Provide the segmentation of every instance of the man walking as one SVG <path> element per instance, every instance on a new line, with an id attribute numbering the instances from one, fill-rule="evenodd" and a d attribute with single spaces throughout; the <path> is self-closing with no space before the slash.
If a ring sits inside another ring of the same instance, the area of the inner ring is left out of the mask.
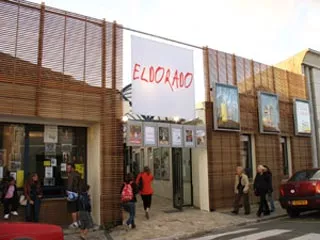
<path id="1" fill-rule="evenodd" d="M 72 163 L 68 163 L 67 167 L 68 179 L 67 194 L 68 192 L 67 207 L 68 213 L 71 213 L 73 222 L 69 227 L 72 228 L 78 228 L 79 226 L 78 220 L 79 204 L 79 195 L 80 189 L 81 177 L 79 173 L 75 170 L 75 165 Z"/>
<path id="2" fill-rule="evenodd" d="M 238 214 L 239 212 L 240 205 L 240 201 L 243 197 L 243 203 L 245 211 L 245 215 L 246 215 L 250 214 L 250 210 L 249 197 L 248 192 L 249 194 L 249 181 L 248 177 L 244 172 L 242 167 L 240 166 L 238 166 L 236 170 L 235 184 L 234 189 L 235 194 L 234 209 L 232 212 L 234 214 Z"/>

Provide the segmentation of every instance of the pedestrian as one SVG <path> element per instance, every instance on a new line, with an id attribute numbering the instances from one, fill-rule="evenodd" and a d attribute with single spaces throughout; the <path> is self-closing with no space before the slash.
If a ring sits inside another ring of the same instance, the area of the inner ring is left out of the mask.
<path id="1" fill-rule="evenodd" d="M 24 187 L 24 195 L 27 201 L 27 203 L 25 209 L 25 217 L 27 222 L 39 222 L 39 218 L 41 201 L 43 194 L 40 182 L 37 173 L 32 173 L 29 178 Z"/>
<path id="2" fill-rule="evenodd" d="M 267 194 L 267 199 L 270 205 L 270 212 L 274 212 L 275 211 L 275 207 L 273 198 L 273 194 L 272 173 L 269 167 L 265 165 L 263 165 L 266 170 L 265 172 L 268 176 L 269 180 L 269 186 Z"/>
<path id="3" fill-rule="evenodd" d="M 130 173 L 128 174 L 127 174 L 124 182 L 121 188 L 121 200 L 122 206 L 124 210 L 125 211 L 129 213 L 129 217 L 126 222 L 127 228 L 128 230 L 132 228 L 136 228 L 135 219 L 136 206 L 135 205 L 137 200 L 136 199 L 136 195 L 138 192 L 138 188 L 135 182 L 134 183 L 134 178 L 132 174 Z"/>
<path id="4" fill-rule="evenodd" d="M 260 197 L 259 209 L 258 210 L 257 215 L 259 218 L 263 212 L 264 216 L 270 215 L 270 212 L 268 204 L 266 199 L 266 195 L 269 189 L 269 177 L 265 171 L 266 169 L 261 165 L 259 165 L 257 169 L 257 173 L 254 182 L 254 189 L 255 195 Z"/>
<path id="5" fill-rule="evenodd" d="M 137 176 L 136 183 L 138 185 L 140 193 L 142 199 L 146 218 L 149 219 L 149 212 L 151 207 L 153 191 L 152 187 L 153 175 L 152 175 L 149 167 L 145 165 L 144 170 L 144 171 Z"/>
<path id="6" fill-rule="evenodd" d="M 1 200 L 4 206 L 4 218 L 5 220 L 9 219 L 10 215 L 10 214 L 14 216 L 18 216 L 18 212 L 17 211 L 19 199 L 18 198 L 16 183 L 14 178 L 10 176 L 3 183 L 3 191 L 2 195 Z"/>
<path id="7" fill-rule="evenodd" d="M 83 183 L 80 190 L 79 197 L 79 209 L 80 229 L 80 237 L 82 240 L 86 240 L 87 238 L 88 230 L 93 227 L 93 224 L 90 212 L 91 212 L 91 204 L 89 195 L 88 191 L 90 187 L 89 185 Z"/>
<path id="8" fill-rule="evenodd" d="M 234 204 L 234 208 L 232 212 L 234 214 L 239 214 L 240 202 L 242 198 L 245 211 L 245 215 L 249 215 L 250 213 L 249 194 L 249 181 L 248 176 L 244 173 L 244 169 L 240 166 L 238 166 L 236 170 L 235 183 L 234 187 L 235 197 Z"/>
<path id="9" fill-rule="evenodd" d="M 78 210 L 79 212 L 79 195 L 80 189 L 81 177 L 79 173 L 75 170 L 75 166 L 74 163 L 68 163 L 67 166 L 68 179 L 67 192 L 68 196 L 67 201 L 67 207 L 68 213 L 70 213 L 72 217 L 72 224 L 68 227 L 73 229 L 79 227 L 79 224 L 78 220 L 79 216 Z"/>

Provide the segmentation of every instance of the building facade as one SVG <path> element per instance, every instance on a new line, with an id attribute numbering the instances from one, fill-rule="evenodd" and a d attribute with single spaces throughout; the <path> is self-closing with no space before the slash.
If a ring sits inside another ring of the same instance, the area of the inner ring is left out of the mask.
<path id="1" fill-rule="evenodd" d="M 273 173 L 274 198 L 278 198 L 278 191 L 281 181 L 288 178 L 294 171 L 312 166 L 311 145 L 311 139 L 309 134 L 302 136 L 297 135 L 295 131 L 294 106 L 294 98 L 305 100 L 308 99 L 305 83 L 305 78 L 301 75 L 292 73 L 233 55 L 207 48 L 204 52 L 204 61 L 206 81 L 206 102 L 205 106 L 206 116 L 208 166 L 210 210 L 232 206 L 234 195 L 233 191 L 235 170 L 237 165 L 244 166 L 252 184 L 256 171 L 256 167 L 260 164 L 267 165 Z M 239 111 L 233 112 L 229 110 L 235 100 L 229 97 L 232 89 L 237 89 L 239 94 Z M 278 105 L 264 104 L 264 95 L 271 96 Z M 267 122 L 271 112 L 275 113 L 270 106 L 278 109 L 278 117 L 270 117 L 271 122 Z M 226 89 L 227 101 L 222 103 L 224 94 L 217 89 Z M 252 191 L 251 202 L 257 201 Z M 224 122 L 223 117 L 228 124 L 218 128 Z M 274 126 L 270 125 L 273 121 L 278 122 Z M 223 105 L 228 107 L 223 113 Z M 218 97 L 222 95 L 222 100 Z"/>
<path id="2" fill-rule="evenodd" d="M 277 64 L 276 66 L 283 69 L 299 74 L 303 74 L 306 79 L 306 87 L 308 91 L 308 98 L 310 99 L 311 121 L 312 127 L 314 130 L 312 133 L 312 148 L 313 166 L 318 167 L 320 163 L 320 151 L 319 147 L 320 143 L 320 98 L 318 94 L 320 90 L 320 52 L 312 49 L 307 49 L 295 55 L 284 61 Z"/>
<path id="3" fill-rule="evenodd" d="M 123 155 L 122 137 L 119 133 L 122 129 L 122 108 L 119 90 L 122 86 L 122 30 L 115 24 L 87 17 L 24 1 L 0 1 L 0 147 L 0 165 L 2 176 L 7 174 L 16 178 L 20 192 L 30 173 L 35 172 L 43 179 L 44 197 L 41 208 L 40 221 L 50 223 L 65 225 L 72 221 L 66 210 L 65 188 L 67 179 L 66 162 L 76 163 L 76 169 L 90 186 L 93 199 L 93 217 L 98 224 L 107 224 L 121 219 L 118 187 L 122 183 Z M 24 210 L 20 207 L 20 220 L 23 220 Z"/>

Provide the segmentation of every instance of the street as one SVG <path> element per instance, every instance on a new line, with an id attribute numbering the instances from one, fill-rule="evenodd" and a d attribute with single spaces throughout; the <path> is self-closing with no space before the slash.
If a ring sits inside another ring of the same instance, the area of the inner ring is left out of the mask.
<path id="1" fill-rule="evenodd" d="M 231 228 L 221 231 L 212 233 L 212 234 L 196 238 L 192 238 L 192 240 L 257 240 L 261 239 L 276 240 L 320 240 L 320 230 L 319 226 L 320 222 L 320 212 L 306 214 L 296 219 L 291 219 L 287 217 L 280 219 L 249 225 L 243 227 Z"/>

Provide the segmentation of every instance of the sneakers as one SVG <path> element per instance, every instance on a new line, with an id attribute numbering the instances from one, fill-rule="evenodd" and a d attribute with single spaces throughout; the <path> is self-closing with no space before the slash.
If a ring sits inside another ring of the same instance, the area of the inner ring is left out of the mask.
<path id="1" fill-rule="evenodd" d="M 238 211 L 233 210 L 231 213 L 237 215 L 238 215 Z"/>
<path id="2" fill-rule="evenodd" d="M 69 224 L 69 229 L 75 229 L 79 227 L 79 226 L 78 222 L 76 222 L 72 223 L 70 226 Z"/>
<path id="3" fill-rule="evenodd" d="M 127 223 L 126 231 L 130 231 L 128 230 L 132 229 L 132 225 L 130 224 L 128 225 Z"/>
<path id="4" fill-rule="evenodd" d="M 149 219 L 149 208 L 147 208 L 145 214 L 146 219 L 150 220 Z"/>
<path id="5" fill-rule="evenodd" d="M 18 216 L 18 212 L 16 211 L 12 211 L 11 214 L 15 216 Z"/>
<path id="6" fill-rule="evenodd" d="M 5 214 L 4 217 L 4 219 L 7 219 L 5 220 L 9 219 L 9 214 Z"/>

